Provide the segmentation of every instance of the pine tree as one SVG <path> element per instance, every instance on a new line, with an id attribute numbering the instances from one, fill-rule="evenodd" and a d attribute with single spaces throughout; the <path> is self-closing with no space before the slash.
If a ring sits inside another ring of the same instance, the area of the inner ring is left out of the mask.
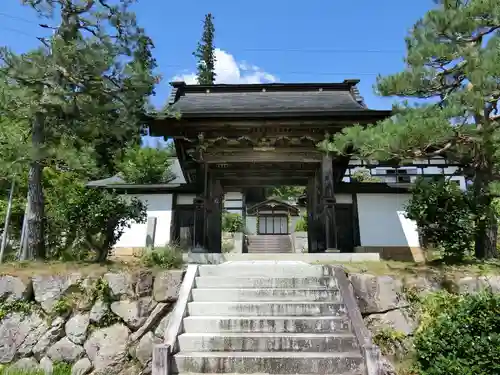
<path id="1" fill-rule="evenodd" d="M 389 96 L 422 99 L 418 105 L 405 103 L 395 108 L 396 115 L 378 124 L 364 128 L 359 126 L 352 127 L 335 136 L 326 149 L 331 152 L 344 153 L 350 145 L 360 157 L 384 160 L 401 160 L 442 155 L 465 166 L 464 171 L 473 181 L 472 191 L 475 213 L 475 254 L 477 258 L 496 258 L 497 219 L 492 202 L 495 196 L 495 183 L 500 177 L 500 118 L 497 107 L 500 96 L 500 8 L 497 0 L 436 0 L 436 6 L 415 24 L 406 40 L 406 68 L 402 72 L 386 77 L 377 77 L 377 91 L 383 96 Z"/>
<path id="2" fill-rule="evenodd" d="M 156 65 L 151 53 L 152 43 L 137 24 L 134 13 L 129 10 L 132 0 L 121 0 L 111 5 L 105 0 L 81 2 L 74 0 L 22 0 L 42 16 L 52 20 L 59 19 L 60 23 L 54 30 L 53 37 L 40 39 L 43 45 L 37 50 L 23 55 L 16 55 L 4 47 L 0 52 L 0 59 L 3 63 L 4 71 L 11 81 L 24 88 L 29 94 L 24 103 L 27 121 L 31 122 L 31 145 L 28 190 L 30 206 L 28 221 L 28 250 L 24 258 L 45 258 L 44 203 L 44 193 L 42 183 L 42 171 L 45 166 L 54 166 L 60 169 L 75 169 L 70 164 L 90 156 L 89 160 L 95 159 L 101 169 L 109 165 L 117 153 L 131 139 L 139 143 L 145 102 L 152 91 L 157 78 L 151 72 Z"/>
<path id="3" fill-rule="evenodd" d="M 215 30 L 213 22 L 214 18 L 210 12 L 205 17 L 202 36 L 201 40 L 198 44 L 197 50 L 192 54 L 198 59 L 197 68 L 197 80 L 200 85 L 214 85 L 216 76 L 215 69 L 215 64 L 216 60 L 215 55 L 214 38 Z"/>

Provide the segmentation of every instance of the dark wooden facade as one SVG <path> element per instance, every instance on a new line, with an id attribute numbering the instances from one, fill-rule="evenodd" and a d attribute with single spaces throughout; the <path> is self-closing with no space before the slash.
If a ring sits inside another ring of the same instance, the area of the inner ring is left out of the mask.
<path id="1" fill-rule="evenodd" d="M 174 139 L 177 154 L 188 185 L 196 186 L 198 197 L 196 204 L 195 227 L 196 242 L 211 252 L 221 252 L 221 218 L 223 193 L 232 189 L 289 185 L 307 186 L 309 235 L 309 252 L 319 252 L 339 247 L 335 193 L 348 166 L 349 157 L 335 158 L 319 149 L 317 145 L 345 127 L 354 124 L 369 124 L 390 116 L 390 111 L 371 110 L 366 107 L 356 88 L 357 80 L 347 80 L 340 83 L 314 84 L 259 84 L 237 85 L 187 85 L 182 82 L 172 83 L 173 89 L 169 102 L 172 115 L 161 119 L 150 119 L 150 135 Z"/>

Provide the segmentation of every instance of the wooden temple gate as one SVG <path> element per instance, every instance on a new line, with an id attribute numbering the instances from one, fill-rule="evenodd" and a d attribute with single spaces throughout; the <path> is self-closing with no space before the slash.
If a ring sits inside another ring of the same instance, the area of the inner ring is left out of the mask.
<path id="1" fill-rule="evenodd" d="M 357 80 L 347 80 L 341 83 L 317 84 L 261 84 L 200 86 L 177 82 L 172 84 L 173 88 L 169 104 L 173 113 L 179 115 L 150 121 L 150 134 L 174 139 L 177 154 L 187 182 L 195 186 L 198 194 L 195 204 L 195 243 L 210 252 L 221 252 L 221 220 L 224 192 L 233 190 L 292 185 L 307 186 L 308 230 L 309 252 L 319 252 L 338 248 L 339 240 L 336 209 L 336 188 L 341 182 L 349 163 L 349 157 L 335 157 L 320 150 L 318 144 L 348 125 L 373 123 L 390 115 L 389 111 L 369 110 L 364 104 L 356 88 Z"/>

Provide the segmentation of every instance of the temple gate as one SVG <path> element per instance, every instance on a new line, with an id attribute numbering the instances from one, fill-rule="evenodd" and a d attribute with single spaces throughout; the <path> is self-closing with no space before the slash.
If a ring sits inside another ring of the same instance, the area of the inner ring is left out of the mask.
<path id="1" fill-rule="evenodd" d="M 321 151 L 317 145 L 345 127 L 355 124 L 370 124 L 390 116 L 390 111 L 368 109 L 356 87 L 358 80 L 346 80 L 340 83 L 315 84 L 305 83 L 284 84 L 204 85 L 188 85 L 183 82 L 172 82 L 173 89 L 168 102 L 175 116 L 153 120 L 150 125 L 151 135 L 173 138 L 178 157 L 186 180 L 197 193 L 194 214 L 194 235 L 196 244 L 210 252 L 221 252 L 221 220 L 223 193 L 234 189 L 247 190 L 286 185 L 307 186 L 308 230 L 309 252 L 322 252 L 332 248 L 351 252 L 355 241 L 356 233 L 339 233 L 339 221 L 348 221 L 353 210 L 336 202 L 336 193 L 349 164 L 349 157 L 334 157 Z"/>

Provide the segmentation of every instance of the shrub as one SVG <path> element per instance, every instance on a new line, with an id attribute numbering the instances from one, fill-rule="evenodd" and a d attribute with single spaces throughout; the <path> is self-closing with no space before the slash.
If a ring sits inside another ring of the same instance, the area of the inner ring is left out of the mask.
<path id="1" fill-rule="evenodd" d="M 362 183 L 368 183 L 383 182 L 383 181 L 380 177 L 372 176 L 369 169 L 364 168 L 360 168 L 353 173 L 351 177 L 351 182 Z"/>
<path id="2" fill-rule="evenodd" d="M 470 248 L 473 240 L 473 218 L 467 195 L 454 183 L 439 179 L 431 181 L 419 179 L 413 189 L 411 197 L 406 207 L 407 217 L 415 221 L 425 242 L 431 244 L 444 251 L 444 259 L 461 260 Z"/>
<path id="3" fill-rule="evenodd" d="M 295 231 L 300 232 L 307 232 L 308 228 L 308 224 L 307 217 L 306 215 L 301 216 L 296 222 L 295 227 Z"/>
<path id="4" fill-rule="evenodd" d="M 182 251 L 180 247 L 175 245 L 169 245 L 162 248 L 157 248 L 150 250 L 146 250 L 141 257 L 141 261 L 144 266 L 149 267 L 157 267 L 165 269 L 176 269 L 181 268 L 183 262 L 182 255 Z"/>
<path id="5" fill-rule="evenodd" d="M 234 240 L 232 239 L 228 240 L 222 240 L 222 242 L 221 249 L 222 253 L 230 253 L 234 248 Z"/>
<path id="6" fill-rule="evenodd" d="M 138 199 L 111 191 L 87 188 L 76 173 L 68 172 L 63 172 L 48 168 L 44 168 L 44 184 L 47 189 L 46 200 L 46 224 L 47 246 L 50 250 L 49 257 L 53 259 L 64 260 L 88 260 L 89 255 L 95 253 L 95 261 L 104 262 L 110 251 L 131 222 L 146 223 L 146 206 Z"/>
<path id="7" fill-rule="evenodd" d="M 227 232 L 235 233 L 236 232 L 243 232 L 244 230 L 244 226 L 243 219 L 241 215 L 237 213 L 224 212 L 222 215 L 222 231 Z"/>
<path id="8" fill-rule="evenodd" d="M 425 324 L 416 332 L 414 341 L 416 364 L 415 372 L 420 375 L 487 375 L 500 374 L 500 295 L 487 292 L 483 292 L 472 295 L 456 296 L 445 293 L 439 293 L 430 297 L 426 302 L 428 315 L 431 319 L 426 319 Z"/>

